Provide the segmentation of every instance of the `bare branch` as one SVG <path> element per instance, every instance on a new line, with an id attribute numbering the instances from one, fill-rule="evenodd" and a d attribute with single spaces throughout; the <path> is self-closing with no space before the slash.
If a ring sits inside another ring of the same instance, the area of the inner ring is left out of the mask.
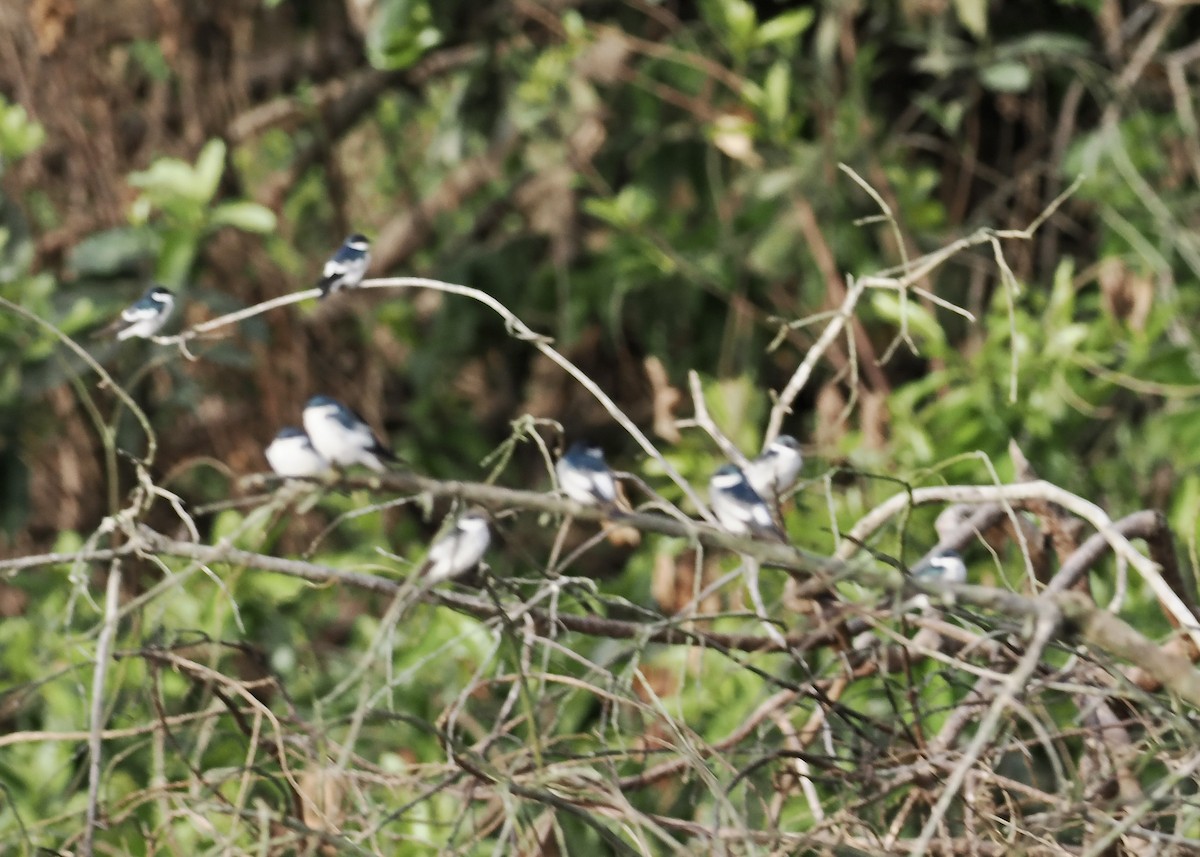
<path id="1" fill-rule="evenodd" d="M 93 841 L 98 818 L 103 742 L 106 678 L 118 621 L 118 611 L 121 593 L 121 561 L 119 557 L 110 564 L 105 597 L 105 614 L 103 626 L 97 642 L 92 685 L 92 695 L 89 719 L 88 752 L 89 757 L 87 810 L 81 849 L 85 855 L 93 854 Z"/>
<path id="2" fill-rule="evenodd" d="M 434 498 L 455 499 L 495 509 L 521 509 L 571 517 L 575 519 L 602 522 L 608 519 L 604 509 L 579 504 L 561 495 L 544 492 L 513 489 L 482 483 L 437 480 L 405 472 L 393 472 L 379 475 L 345 477 L 334 485 L 368 490 L 422 494 Z M 832 575 L 842 570 L 842 564 L 799 548 L 756 538 L 732 536 L 722 529 L 681 516 L 633 512 L 622 515 L 620 522 L 643 531 L 657 533 L 732 551 L 756 558 L 768 566 L 801 573 Z M 277 477 L 260 475 L 245 478 L 244 484 L 252 489 L 281 481 Z"/>
<path id="3" fill-rule="evenodd" d="M 791 412 L 791 406 L 808 381 L 817 363 L 841 332 L 853 314 L 854 309 L 866 286 L 865 281 L 852 281 L 841 306 L 822 332 L 782 391 L 771 411 L 763 443 L 764 448 L 780 434 L 784 417 Z"/>

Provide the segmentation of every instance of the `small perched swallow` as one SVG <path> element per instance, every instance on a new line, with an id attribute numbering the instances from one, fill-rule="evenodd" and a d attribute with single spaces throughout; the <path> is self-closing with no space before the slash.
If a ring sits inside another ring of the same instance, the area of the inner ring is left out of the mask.
<path id="1" fill-rule="evenodd" d="M 156 285 L 149 288 L 138 300 L 122 311 L 121 315 L 109 325 L 95 335 L 99 336 L 114 335 L 121 342 L 132 337 L 148 338 L 155 335 L 165 324 L 174 307 L 174 296 L 169 290 L 161 286 Z"/>
<path id="2" fill-rule="evenodd" d="M 330 470 L 330 464 L 313 446 L 310 439 L 304 430 L 294 426 L 289 426 L 280 430 L 274 439 L 265 449 L 265 455 L 272 470 L 280 476 L 290 478 L 300 478 L 318 476 Z"/>
<path id="3" fill-rule="evenodd" d="M 490 543 L 491 537 L 487 515 L 481 510 L 471 509 L 459 516 L 452 526 L 432 543 L 425 561 L 418 572 L 418 578 L 431 584 L 460 576 L 479 564 Z"/>
<path id="4" fill-rule="evenodd" d="M 967 578 L 967 568 L 961 556 L 955 551 L 951 549 L 943 549 L 932 554 L 912 569 L 912 576 L 916 579 L 929 582 L 938 581 L 945 583 L 958 584 L 964 583 Z"/>
<path id="5" fill-rule="evenodd" d="M 709 496 L 712 509 L 722 527 L 732 535 L 766 536 L 786 543 L 786 538 L 775 522 L 766 503 L 750 484 L 742 470 L 733 464 L 726 464 L 716 471 L 709 482 Z"/>
<path id="6" fill-rule="evenodd" d="M 967 567 L 960 555 L 952 549 L 943 549 L 934 552 L 912 569 L 912 579 L 924 582 L 936 582 L 958 584 L 964 583 L 967 578 Z M 918 609 L 925 614 L 934 608 L 930 597 L 922 592 L 905 601 L 904 609 Z M 953 603 L 954 599 L 952 593 L 946 593 L 943 597 L 944 603 Z"/>
<path id="7" fill-rule="evenodd" d="M 782 435 L 773 440 L 760 455 L 751 462 L 745 472 L 746 478 L 757 493 L 768 502 L 778 500 L 795 485 L 801 471 L 803 460 L 799 442 L 791 435 Z"/>
<path id="8" fill-rule="evenodd" d="M 556 463 L 555 470 L 560 487 L 569 498 L 583 505 L 594 506 L 615 507 L 617 500 L 617 491 L 614 476 L 606 463 L 603 451 L 598 447 L 576 441 Z"/>
<path id="9" fill-rule="evenodd" d="M 318 286 L 321 290 L 321 299 L 343 288 L 352 288 L 357 286 L 364 277 L 370 262 L 369 240 L 361 234 L 356 233 L 347 237 L 341 246 L 325 263 L 322 276 Z"/>
<path id="10" fill-rule="evenodd" d="M 344 467 L 361 464 L 377 472 L 386 472 L 385 461 L 397 461 L 396 455 L 379 440 L 364 419 L 351 409 L 329 396 L 319 395 L 309 399 L 303 411 L 303 423 L 315 451 L 335 466 Z"/>

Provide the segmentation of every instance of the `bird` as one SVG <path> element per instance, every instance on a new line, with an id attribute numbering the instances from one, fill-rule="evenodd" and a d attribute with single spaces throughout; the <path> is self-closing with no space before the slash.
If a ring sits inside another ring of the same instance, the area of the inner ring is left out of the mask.
<path id="1" fill-rule="evenodd" d="M 560 487 L 569 498 L 585 506 L 600 506 L 614 509 L 617 502 L 617 491 L 615 479 L 605 460 L 604 453 L 600 447 L 575 441 L 556 463 L 555 471 Z"/>
<path id="2" fill-rule="evenodd" d="M 746 478 L 754 489 L 765 501 L 777 501 L 790 489 L 794 486 L 799 476 L 803 462 L 803 458 L 799 442 L 791 435 L 781 435 L 772 441 L 758 457 L 751 461 L 745 471 Z"/>
<path id="3" fill-rule="evenodd" d="M 732 535 L 766 536 L 776 540 L 786 542 L 786 538 L 775 522 L 767 504 L 748 481 L 744 472 L 734 464 L 726 464 L 717 470 L 709 481 L 709 497 L 712 509 L 722 527 Z"/>
<path id="4" fill-rule="evenodd" d="M 139 299 L 122 311 L 119 317 L 95 335 L 100 336 L 110 336 L 115 334 L 117 340 L 123 341 L 132 337 L 148 338 L 154 335 L 163 327 L 174 307 L 174 296 L 171 291 L 160 285 L 153 285 Z"/>
<path id="5" fill-rule="evenodd" d="M 914 580 L 927 583 L 943 583 L 960 584 L 965 582 L 967 577 L 967 568 L 962 558 L 955 550 L 946 548 L 933 551 L 912 569 L 912 576 Z M 919 593 L 906 601 L 902 606 L 902 610 L 916 609 L 924 613 L 933 611 L 933 603 L 930 597 L 924 593 Z M 952 604 L 954 600 L 952 593 L 946 593 L 941 597 L 944 602 Z"/>
<path id="6" fill-rule="evenodd" d="M 295 426 L 288 426 L 281 429 L 265 450 L 265 456 L 272 470 L 280 476 L 287 478 L 300 478 L 318 476 L 330 470 L 330 464 L 313 446 L 309 437 L 304 430 Z"/>
<path id="7" fill-rule="evenodd" d="M 482 509 L 470 509 L 459 516 L 447 530 L 433 541 L 424 562 L 418 572 L 417 577 L 426 583 L 431 584 L 460 576 L 478 565 L 490 544 L 491 538 L 487 514 Z"/>
<path id="8" fill-rule="evenodd" d="M 965 563 L 961 556 L 957 551 L 948 548 L 934 551 L 925 559 L 912 569 L 912 575 L 914 579 L 926 582 L 936 582 L 956 584 L 963 584 L 967 578 L 967 571 Z"/>
<path id="9" fill-rule="evenodd" d="M 346 405 L 326 395 L 317 395 L 309 399 L 303 410 L 303 424 L 315 451 L 336 467 L 345 467 L 361 464 L 376 472 L 384 473 L 387 469 L 385 462 L 393 462 L 398 460 L 394 453 L 381 442 L 364 419 Z"/>
<path id="10" fill-rule="evenodd" d="M 369 240 L 363 234 L 355 233 L 346 238 L 344 242 L 325 263 L 321 279 L 318 285 L 321 291 L 321 300 L 342 288 L 352 288 L 358 286 L 365 274 L 370 262 Z"/>

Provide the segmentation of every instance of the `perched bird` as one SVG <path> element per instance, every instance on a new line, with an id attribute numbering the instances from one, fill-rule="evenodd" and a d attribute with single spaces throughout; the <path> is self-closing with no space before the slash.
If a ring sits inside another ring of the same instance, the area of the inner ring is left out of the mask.
<path id="1" fill-rule="evenodd" d="M 934 552 L 912 569 L 912 579 L 924 582 L 937 582 L 957 584 L 965 583 L 967 576 L 966 566 L 960 555 L 952 549 L 942 549 Z M 929 596 L 922 592 L 905 601 L 902 610 L 916 609 L 926 613 L 932 611 L 933 604 Z M 953 603 L 953 595 L 947 592 L 942 599 L 948 603 Z"/>
<path id="2" fill-rule="evenodd" d="M 746 478 L 754 489 L 765 501 L 777 501 L 795 485 L 801 471 L 803 460 L 799 442 L 791 435 L 782 435 L 773 440 L 760 455 L 751 462 L 745 472 Z"/>
<path id="3" fill-rule="evenodd" d="M 318 285 L 321 290 L 321 299 L 343 288 L 352 288 L 357 286 L 363 278 L 369 265 L 370 260 L 369 241 L 363 234 L 356 233 L 347 237 L 343 243 L 325 263 L 321 280 Z"/>
<path id="4" fill-rule="evenodd" d="M 749 482 L 742 470 L 733 464 L 726 464 L 716 471 L 709 482 L 709 496 L 712 509 L 722 527 L 733 535 L 763 535 L 781 541 L 786 541 L 786 537 L 776 524 L 766 503 Z"/>
<path id="5" fill-rule="evenodd" d="M 154 335 L 163 327 L 174 307 L 174 297 L 171 291 L 158 285 L 149 288 L 138 300 L 122 311 L 121 315 L 109 325 L 97 333 L 97 336 L 115 335 L 118 340 L 122 341 L 133 337 L 148 338 Z"/>
<path id="6" fill-rule="evenodd" d="M 912 570 L 912 576 L 918 580 L 930 582 L 937 581 L 945 583 L 960 584 L 965 582 L 967 578 L 967 571 L 965 563 L 959 553 L 951 549 L 942 549 L 931 554 Z"/>
<path id="7" fill-rule="evenodd" d="M 603 451 L 598 447 L 576 441 L 556 463 L 555 470 L 559 485 L 569 498 L 583 505 L 615 507 L 617 499 L 617 491 L 614 476 L 606 463 Z"/>
<path id="8" fill-rule="evenodd" d="M 386 472 L 385 462 L 398 460 L 392 451 L 379 440 L 364 419 L 351 409 L 329 396 L 319 395 L 309 399 L 303 411 L 303 423 L 315 451 L 335 466 L 344 467 L 361 464 L 377 472 Z"/>
<path id="9" fill-rule="evenodd" d="M 330 464 L 313 446 L 311 440 L 303 429 L 293 426 L 282 428 L 265 450 L 265 455 L 272 470 L 280 476 L 290 478 L 315 477 L 330 470 Z"/>
<path id="10" fill-rule="evenodd" d="M 417 576 L 427 583 L 434 583 L 460 576 L 479 564 L 490 543 L 491 537 L 487 514 L 481 510 L 471 509 L 460 515 L 450 528 L 434 540 Z"/>

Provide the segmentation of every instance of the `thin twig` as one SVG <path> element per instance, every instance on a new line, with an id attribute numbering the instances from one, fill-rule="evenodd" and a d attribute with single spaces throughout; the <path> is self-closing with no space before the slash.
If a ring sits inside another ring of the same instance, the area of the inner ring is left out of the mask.
<path id="1" fill-rule="evenodd" d="M 419 494 L 442 499 L 454 499 L 495 509 L 515 509 L 542 512 L 581 520 L 603 522 L 608 519 L 608 513 L 599 507 L 582 505 L 563 496 L 547 492 L 520 490 L 482 483 L 433 479 L 406 472 L 391 472 L 377 475 L 344 477 L 329 487 Z M 760 538 L 733 536 L 719 528 L 678 515 L 669 509 L 667 514 L 632 512 L 623 514 L 619 522 L 646 532 L 658 533 L 755 557 L 768 566 L 804 573 L 832 575 L 843 570 L 842 564 L 801 548 Z M 282 481 L 276 476 L 256 475 L 243 478 L 243 484 L 252 490 Z"/>
<path id="2" fill-rule="evenodd" d="M 720 448 L 725 457 L 743 469 L 748 466 L 748 461 L 742 452 L 721 430 L 716 424 L 708 410 L 699 375 L 695 370 L 690 370 L 688 374 L 689 391 L 692 397 L 694 414 L 693 419 L 694 423 L 704 430 Z"/>
<path id="3" fill-rule="evenodd" d="M 1058 504 L 1087 521 L 1104 537 L 1115 553 L 1130 563 L 1147 582 L 1165 609 L 1200 648 L 1200 625 L 1191 610 L 1165 581 L 1158 565 L 1135 549 L 1126 537 L 1116 530 L 1107 514 L 1095 504 L 1043 480 L 1012 485 L 936 486 L 919 488 L 897 494 L 876 507 L 855 525 L 842 543 L 836 557 L 847 560 L 873 532 L 893 517 L 912 505 L 933 502 L 956 502 L 973 503 L 1014 502 L 1034 499 Z"/>
<path id="4" fill-rule="evenodd" d="M 87 810 L 81 850 L 84 855 L 92 856 L 94 835 L 98 820 L 103 744 L 106 675 L 117 628 L 122 575 L 120 558 L 112 562 L 109 571 L 105 597 L 105 620 L 97 642 L 92 685 L 92 697 L 89 718 L 88 749 L 89 753 Z"/>
<path id="5" fill-rule="evenodd" d="M 841 306 L 822 332 L 780 394 L 771 411 L 763 443 L 764 448 L 772 442 L 780 433 L 785 416 L 791 413 L 791 406 L 808 381 L 817 363 L 840 333 L 852 316 L 854 309 L 866 286 L 865 281 L 852 281 Z"/>
<path id="6" fill-rule="evenodd" d="M 970 770 L 991 740 L 1006 710 L 1019 698 L 1040 662 L 1043 653 L 1055 635 L 1062 621 L 1062 613 L 1054 602 L 1042 602 L 1039 607 L 1033 636 L 1019 664 L 1004 682 L 999 693 L 992 703 L 947 781 L 943 784 L 940 795 L 922 829 L 909 852 L 914 857 L 924 855 L 939 826 L 963 785 Z"/>

